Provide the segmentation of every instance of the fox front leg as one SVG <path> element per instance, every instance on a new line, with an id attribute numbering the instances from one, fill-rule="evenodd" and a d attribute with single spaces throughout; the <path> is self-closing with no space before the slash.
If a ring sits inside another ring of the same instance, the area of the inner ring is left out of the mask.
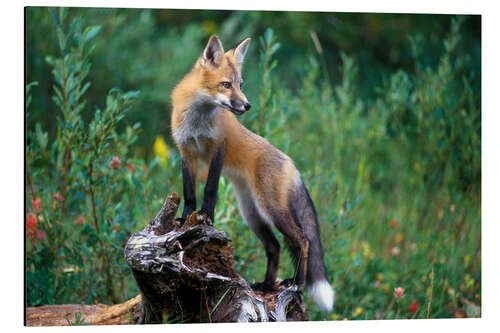
<path id="1" fill-rule="evenodd" d="M 214 216 L 214 211 L 217 200 L 218 187 L 220 178 L 224 163 L 225 151 L 225 142 L 216 148 L 211 160 L 206 184 L 204 190 L 204 196 L 202 206 L 200 212 L 207 214 L 213 224 Z"/>
<path id="2" fill-rule="evenodd" d="M 196 210 L 196 174 L 197 166 L 196 159 L 190 158 L 186 155 L 181 155 L 181 165 L 183 181 L 184 208 L 182 215 L 182 220 L 185 220 L 192 212 Z"/>

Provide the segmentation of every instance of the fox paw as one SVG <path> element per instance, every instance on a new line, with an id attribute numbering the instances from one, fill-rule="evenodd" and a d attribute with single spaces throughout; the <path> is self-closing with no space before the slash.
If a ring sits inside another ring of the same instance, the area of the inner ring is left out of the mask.
<path id="1" fill-rule="evenodd" d="M 202 209 L 200 209 L 197 213 L 197 219 L 199 223 L 205 223 L 210 226 L 213 226 L 213 216 L 204 210 Z"/>
<path id="2" fill-rule="evenodd" d="M 305 283 L 300 283 L 302 284 L 297 283 L 296 279 L 290 278 L 283 280 L 280 284 L 280 286 L 283 286 L 287 288 L 293 286 L 293 285 L 297 286 L 297 290 L 300 291 L 305 287 Z"/>
<path id="3" fill-rule="evenodd" d="M 251 285 L 251 288 L 256 291 L 265 292 L 273 291 L 277 290 L 277 289 L 274 283 L 258 282 L 260 283 L 255 283 Z"/>
<path id="4" fill-rule="evenodd" d="M 183 218 L 177 218 L 173 220 L 173 223 L 172 223 L 175 228 L 182 228 L 184 225 L 186 220 Z"/>

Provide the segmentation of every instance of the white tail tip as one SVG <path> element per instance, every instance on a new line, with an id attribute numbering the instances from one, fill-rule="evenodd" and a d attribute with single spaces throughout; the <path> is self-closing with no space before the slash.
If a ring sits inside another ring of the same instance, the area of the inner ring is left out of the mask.
<path id="1" fill-rule="evenodd" d="M 314 300 L 322 310 L 331 312 L 334 304 L 334 292 L 332 288 L 327 280 L 322 280 L 313 283 L 312 285 L 308 286 L 306 290 L 309 295 L 313 297 Z"/>

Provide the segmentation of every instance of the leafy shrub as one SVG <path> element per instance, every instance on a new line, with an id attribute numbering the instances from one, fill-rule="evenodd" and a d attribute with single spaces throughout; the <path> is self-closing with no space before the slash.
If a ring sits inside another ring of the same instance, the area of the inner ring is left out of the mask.
<path id="1" fill-rule="evenodd" d="M 99 31 L 99 26 L 84 26 L 81 19 L 76 19 L 67 25 L 66 18 L 67 13 L 62 7 L 58 12 L 52 11 L 55 24 L 60 54 L 46 57 L 51 67 L 55 83 L 53 100 L 58 108 L 56 138 L 51 142 L 40 124 L 36 124 L 34 131 L 27 130 L 27 180 L 30 215 L 37 221 L 37 225 L 28 226 L 28 233 L 36 234 L 27 241 L 27 288 L 29 305 L 80 302 L 92 303 L 97 300 L 118 302 L 129 292 L 124 280 L 117 281 L 116 277 L 125 273 L 127 268 L 122 259 L 122 246 L 137 223 L 136 216 L 144 213 L 148 198 L 136 194 L 145 193 L 144 186 L 148 171 L 143 161 L 130 156 L 130 148 L 137 139 L 139 124 L 128 126 L 120 134 L 116 130 L 116 126 L 128 111 L 139 92 L 133 91 L 124 93 L 117 89 L 111 89 L 106 98 L 105 109 L 96 108 L 91 121 L 87 125 L 83 120 L 83 113 L 89 112 L 84 96 L 91 83 L 85 80 L 91 68 L 89 58 L 93 48 L 92 41 Z M 28 104 L 27 120 L 30 121 L 31 111 Z M 32 85 L 28 85 L 28 94 Z"/>

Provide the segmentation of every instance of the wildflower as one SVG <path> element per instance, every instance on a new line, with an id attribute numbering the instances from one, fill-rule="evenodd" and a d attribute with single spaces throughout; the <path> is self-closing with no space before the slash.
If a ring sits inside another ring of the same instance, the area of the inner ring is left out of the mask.
<path id="1" fill-rule="evenodd" d="M 363 313 L 363 308 L 359 307 L 357 307 L 354 312 L 352 316 L 353 318 L 358 316 Z"/>
<path id="2" fill-rule="evenodd" d="M 377 280 L 374 284 L 373 287 L 374 289 L 378 289 L 379 288 L 381 284 L 380 281 Z"/>
<path id="3" fill-rule="evenodd" d="M 38 223 L 37 219 L 35 215 L 31 213 L 27 213 L 26 216 L 26 227 L 28 236 L 31 242 L 34 242 L 35 238 L 37 235 L 37 229 Z"/>
<path id="4" fill-rule="evenodd" d="M 451 213 L 454 213 L 455 211 L 455 205 L 451 204 L 453 205 L 450 205 L 449 209 Z"/>
<path id="5" fill-rule="evenodd" d="M 53 200 L 58 201 L 62 201 L 60 202 L 64 201 L 64 197 L 61 195 L 59 191 L 55 193 L 52 196 Z"/>
<path id="6" fill-rule="evenodd" d="M 157 136 L 154 143 L 153 147 L 153 151 L 156 157 L 160 158 L 160 164 L 165 167 L 168 157 L 168 148 L 163 137 L 159 136 Z"/>
<path id="7" fill-rule="evenodd" d="M 414 251 L 416 250 L 416 243 L 411 243 L 410 248 L 413 252 Z"/>
<path id="8" fill-rule="evenodd" d="M 404 295 L 404 289 L 401 287 L 398 287 L 394 288 L 394 296 L 399 299 L 401 299 Z"/>
<path id="9" fill-rule="evenodd" d="M 395 246 L 391 248 L 389 254 L 393 256 L 398 256 L 400 253 L 400 248 L 396 246 Z"/>
<path id="10" fill-rule="evenodd" d="M 361 244 L 363 251 L 363 256 L 370 258 L 373 258 L 374 256 L 374 255 L 371 250 L 369 243 L 365 241 L 364 240 Z"/>
<path id="11" fill-rule="evenodd" d="M 39 197 L 37 196 L 32 200 L 31 204 L 32 202 L 32 208 L 35 213 L 39 211 L 41 203 L 41 201 Z"/>
<path id="12" fill-rule="evenodd" d="M 403 233 L 399 232 L 396 236 L 396 242 L 398 243 L 402 243 L 404 239 L 404 237 Z"/>
<path id="13" fill-rule="evenodd" d="M 85 223 L 85 217 L 82 215 L 80 215 L 74 222 L 76 223 L 74 224 L 80 225 L 84 225 Z"/>
<path id="14" fill-rule="evenodd" d="M 43 230 L 38 230 L 37 237 L 38 240 L 42 241 L 46 239 L 46 232 Z"/>
<path id="15" fill-rule="evenodd" d="M 62 196 L 60 192 L 57 192 L 52 194 L 53 204 L 52 203 L 53 208 L 57 208 L 59 204 L 59 202 L 63 202 L 64 201 L 64 197 Z"/>
<path id="16" fill-rule="evenodd" d="M 132 172 L 130 173 L 135 173 L 135 166 L 131 163 L 127 163 L 126 167 L 128 171 Z"/>
<path id="17" fill-rule="evenodd" d="M 109 162 L 109 167 L 113 169 L 119 169 L 121 165 L 121 164 L 120 160 L 118 156 L 113 156 L 113 157 L 110 163 Z"/>
<path id="18" fill-rule="evenodd" d="M 332 313 L 330 319 L 333 320 L 341 320 L 342 318 L 343 317 L 339 314 Z"/>
<path id="19" fill-rule="evenodd" d="M 412 314 L 415 314 L 417 312 L 418 308 L 418 304 L 415 299 L 411 304 L 410 303 L 409 309 Z"/>
<path id="20" fill-rule="evenodd" d="M 468 290 L 470 288 L 474 285 L 474 280 L 469 274 L 465 274 L 465 286 Z"/>
<path id="21" fill-rule="evenodd" d="M 380 281 L 383 281 L 385 277 L 384 276 L 381 272 L 378 272 L 376 275 L 376 279 Z"/>
<path id="22" fill-rule="evenodd" d="M 390 221 L 390 226 L 392 229 L 396 229 L 399 225 L 399 224 L 398 220 L 394 219 Z"/>

